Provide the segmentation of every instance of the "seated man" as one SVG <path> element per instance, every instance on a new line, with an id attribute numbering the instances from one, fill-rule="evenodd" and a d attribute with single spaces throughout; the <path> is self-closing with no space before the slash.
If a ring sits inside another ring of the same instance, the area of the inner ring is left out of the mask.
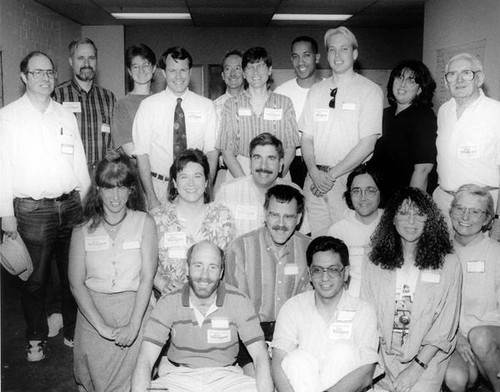
<path id="1" fill-rule="evenodd" d="M 223 253 L 216 245 L 208 241 L 202 241 L 189 248 L 187 260 L 190 281 L 181 289 L 170 293 L 160 299 L 147 322 L 136 368 L 132 377 L 132 392 L 152 390 L 220 392 L 273 391 L 269 360 L 264 342 L 263 334 L 254 311 L 250 302 L 242 293 L 231 286 L 220 282 L 224 270 Z M 256 379 L 243 375 L 240 367 L 234 366 L 238 349 L 238 334 L 245 344 L 254 362 L 256 370 Z M 170 344 L 167 354 L 159 368 L 159 378 L 151 383 L 151 371 L 164 345 L 170 338 Z"/>
<path id="2" fill-rule="evenodd" d="M 272 367 L 274 381 L 279 392 L 358 391 L 370 387 L 375 367 L 378 360 L 377 350 L 378 346 L 377 318 L 373 307 L 345 292 L 344 287 L 349 278 L 349 258 L 347 246 L 340 240 L 332 237 L 321 236 L 312 241 L 307 250 L 307 262 L 314 290 L 303 293 L 293 297 L 284 304 L 278 316 L 272 345 L 273 349 Z"/>

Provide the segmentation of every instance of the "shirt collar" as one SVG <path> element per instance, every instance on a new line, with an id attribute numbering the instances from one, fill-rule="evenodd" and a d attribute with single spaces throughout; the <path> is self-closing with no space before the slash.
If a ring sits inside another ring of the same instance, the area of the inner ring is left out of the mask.
<path id="1" fill-rule="evenodd" d="M 185 91 L 184 91 L 182 95 L 179 96 L 176 94 L 167 86 L 165 90 L 167 96 L 173 99 L 177 100 L 177 98 L 181 98 L 182 100 L 186 99 L 190 91 L 188 87 Z"/>
<path id="2" fill-rule="evenodd" d="M 71 85 L 80 95 L 85 94 L 89 94 L 93 90 L 94 84 L 93 82 L 90 89 L 88 92 L 81 87 L 76 80 L 76 76 L 71 79 Z"/>

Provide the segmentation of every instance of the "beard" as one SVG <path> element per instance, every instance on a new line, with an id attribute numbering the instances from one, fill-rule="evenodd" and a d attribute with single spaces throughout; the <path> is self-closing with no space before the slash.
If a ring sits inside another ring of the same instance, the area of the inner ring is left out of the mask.
<path id="1" fill-rule="evenodd" d="M 81 67 L 78 74 L 75 74 L 76 78 L 80 80 L 81 81 L 92 81 L 94 78 L 95 74 L 95 70 L 91 67 Z"/>
<path id="2" fill-rule="evenodd" d="M 209 279 L 198 279 L 194 280 L 188 275 L 188 281 L 191 288 L 197 297 L 201 299 L 205 299 L 210 297 L 217 289 L 221 280 L 214 281 Z M 200 289 L 198 285 L 200 283 L 207 283 L 210 285 L 205 288 Z"/>

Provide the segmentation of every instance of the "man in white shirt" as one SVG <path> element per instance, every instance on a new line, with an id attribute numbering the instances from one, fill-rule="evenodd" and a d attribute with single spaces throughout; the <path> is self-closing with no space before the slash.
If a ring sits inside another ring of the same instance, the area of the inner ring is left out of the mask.
<path id="1" fill-rule="evenodd" d="M 291 57 L 292 65 L 296 74 L 296 78 L 283 83 L 274 90 L 275 93 L 284 95 L 290 98 L 293 104 L 297 120 L 299 121 L 308 93 L 311 87 L 322 80 L 316 68 L 321 56 L 318 52 L 318 44 L 314 38 L 307 36 L 301 36 L 294 39 L 291 45 Z M 303 160 L 300 148 L 298 148 L 294 159 L 290 167 L 291 180 L 302 188 L 307 174 L 307 168 Z"/>
<path id="2" fill-rule="evenodd" d="M 216 116 L 212 101 L 189 90 L 189 86 L 193 61 L 191 55 L 184 49 L 180 47 L 171 47 L 160 58 L 159 65 L 166 80 L 167 86 L 165 90 L 145 99 L 141 104 L 135 117 L 133 127 L 134 153 L 137 158 L 139 173 L 146 194 L 149 210 L 167 201 L 167 192 L 170 168 L 175 158 L 177 151 L 174 147 L 175 140 L 174 135 L 178 128 L 178 123 L 174 124 L 176 110 L 179 104 L 183 112 L 186 148 L 198 148 L 206 154 L 210 165 L 211 176 L 213 180 L 216 171 L 218 154 L 215 149 L 216 135 Z"/>
<path id="3" fill-rule="evenodd" d="M 21 77 L 26 86 L 26 92 L 22 97 L 0 110 L 0 171 L 0 216 L 2 220 L 2 230 L 10 237 L 14 238 L 20 235 L 26 245 L 33 264 L 33 272 L 22 288 L 21 301 L 26 322 L 27 360 L 32 362 L 42 360 L 45 356 L 48 331 L 45 295 L 51 260 L 55 256 L 62 287 L 62 307 L 65 344 L 72 347 L 76 317 L 76 304 L 70 292 L 67 269 L 70 240 L 73 228 L 82 218 L 82 200 L 90 185 L 86 159 L 76 120 L 72 113 L 51 99 L 56 75 L 52 60 L 44 53 L 36 51 L 27 55 L 20 63 Z"/>

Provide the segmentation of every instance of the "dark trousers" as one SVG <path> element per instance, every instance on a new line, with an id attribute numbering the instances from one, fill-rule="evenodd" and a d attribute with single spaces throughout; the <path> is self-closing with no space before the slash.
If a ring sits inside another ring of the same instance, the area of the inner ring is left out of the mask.
<path id="1" fill-rule="evenodd" d="M 302 156 L 295 156 L 291 164 L 289 169 L 292 181 L 296 184 L 302 189 L 307 175 L 307 166 L 303 160 Z"/>
<path id="2" fill-rule="evenodd" d="M 59 201 L 52 199 L 34 200 L 30 198 L 15 198 L 14 203 L 15 215 L 17 220 L 18 230 L 30 254 L 33 265 L 33 272 L 22 288 L 21 298 L 23 311 L 27 325 L 26 340 L 46 340 L 48 332 L 47 315 L 45 301 L 47 283 L 50 279 L 51 259 L 55 258 L 61 283 L 62 297 L 62 309 L 64 328 L 64 336 L 69 339 L 73 339 L 76 320 L 76 304 L 69 287 L 68 272 L 68 263 L 70 242 L 73 227 L 82 220 L 82 209 L 80 197 L 78 192 L 74 192 L 67 199 Z"/>

